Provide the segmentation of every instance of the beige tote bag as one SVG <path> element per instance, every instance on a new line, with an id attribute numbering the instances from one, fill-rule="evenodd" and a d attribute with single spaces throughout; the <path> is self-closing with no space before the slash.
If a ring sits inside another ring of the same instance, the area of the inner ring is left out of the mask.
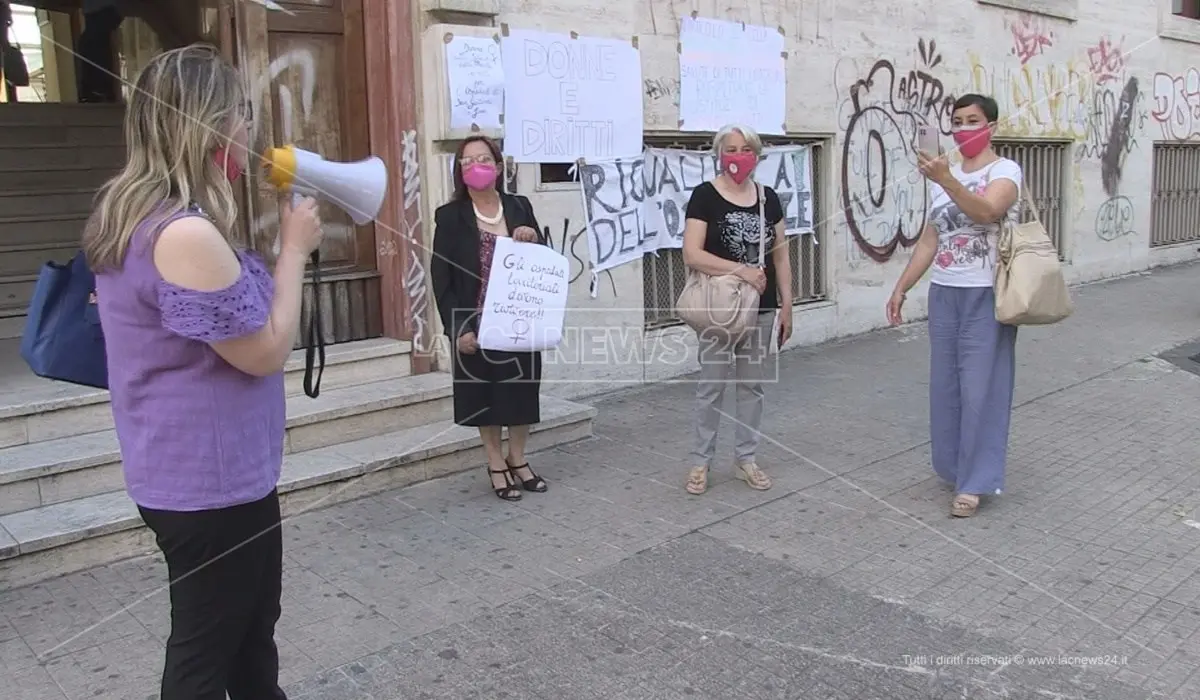
<path id="1" fill-rule="evenodd" d="M 755 327 L 761 297 L 755 288 L 736 274 L 713 276 L 690 268 L 684 287 L 676 303 L 676 315 L 687 325 L 697 332 L 731 342 L 739 342 L 751 328 Z M 764 208 L 765 192 L 761 185 L 756 184 L 758 192 L 760 234 L 758 250 L 758 267 L 763 268 L 766 238 Z"/>
<path id="2" fill-rule="evenodd" d="M 1007 214 L 1002 223 L 998 243 L 998 257 L 994 278 L 995 312 L 997 320 L 1007 325 L 1046 325 L 1056 323 L 1070 316 L 1074 309 L 1067 287 L 1058 253 L 1040 220 L 1037 210 L 1026 188 L 1022 186 L 1022 195 L 1033 216 L 1033 221 L 1026 223 L 1013 222 Z"/>

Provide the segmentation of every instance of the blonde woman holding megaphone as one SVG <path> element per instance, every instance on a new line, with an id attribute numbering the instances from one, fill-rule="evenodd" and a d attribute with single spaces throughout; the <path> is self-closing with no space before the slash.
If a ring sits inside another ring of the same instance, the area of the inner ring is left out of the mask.
<path id="1" fill-rule="evenodd" d="M 101 189 L 83 244 L 97 279 L 97 298 L 106 345 L 111 400 L 127 488 L 164 555 L 170 579 L 171 627 L 161 685 L 161 700 L 283 700 L 274 630 L 280 611 L 282 560 L 281 516 L 276 487 L 282 463 L 285 417 L 283 369 L 298 329 L 305 263 L 323 238 L 315 201 L 303 199 L 283 212 L 278 258 L 271 262 L 271 239 L 237 240 L 237 207 L 232 184 L 247 167 L 247 135 L 251 117 L 239 74 L 214 48 L 196 45 L 159 54 L 140 74 L 126 111 L 127 164 Z"/>

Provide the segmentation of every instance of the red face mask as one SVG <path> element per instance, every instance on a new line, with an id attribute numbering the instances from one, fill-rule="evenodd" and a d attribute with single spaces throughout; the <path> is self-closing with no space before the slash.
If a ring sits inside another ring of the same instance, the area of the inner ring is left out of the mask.
<path id="1" fill-rule="evenodd" d="M 234 157 L 230 155 L 225 147 L 218 147 L 214 152 L 214 161 L 218 168 L 222 169 L 225 175 L 230 182 L 234 182 L 243 175 L 243 170 Z"/>
<path id="2" fill-rule="evenodd" d="M 756 154 L 743 152 L 735 153 L 722 153 L 720 160 L 722 171 L 740 185 L 753 174 L 754 170 L 758 163 L 758 158 Z"/>
<path id="3" fill-rule="evenodd" d="M 962 155 L 967 158 L 972 158 L 983 152 L 990 145 L 991 129 L 984 125 L 980 125 L 972 128 L 962 127 L 952 132 L 952 136 Z"/>

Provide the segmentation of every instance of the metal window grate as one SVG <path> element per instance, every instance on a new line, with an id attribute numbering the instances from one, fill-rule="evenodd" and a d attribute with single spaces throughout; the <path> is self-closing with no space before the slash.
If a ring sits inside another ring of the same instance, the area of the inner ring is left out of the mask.
<path id="1" fill-rule="evenodd" d="M 1151 210 L 1150 247 L 1160 247 L 1192 242 L 1200 240 L 1200 143 L 1155 143 L 1153 147 L 1152 204 Z"/>
<path id="2" fill-rule="evenodd" d="M 772 146 L 791 145 L 811 145 L 811 165 L 813 178 L 812 213 L 816 235 L 789 236 L 793 300 L 798 305 L 826 300 L 825 282 L 821 246 L 825 241 L 825 225 L 821 197 L 823 190 L 821 176 L 823 151 L 821 142 L 815 140 L 763 137 L 764 145 Z M 687 270 L 680 249 L 665 249 L 643 257 L 643 270 L 644 324 L 646 329 L 663 328 L 681 323 L 674 313 L 674 305 L 684 285 Z M 646 147 L 697 150 L 710 148 L 712 135 L 678 136 L 648 136 L 644 137 Z"/>
<path id="3" fill-rule="evenodd" d="M 1064 198 L 1065 184 L 1068 174 L 1068 142 L 1040 142 L 995 140 L 992 145 L 998 155 L 1013 160 L 1021 166 L 1024 184 L 1028 189 L 1038 210 L 1038 214 L 1061 259 L 1065 259 L 1064 249 L 1065 241 L 1064 235 L 1066 227 Z M 1020 209 L 1022 222 L 1028 222 L 1034 217 L 1022 201 Z"/>

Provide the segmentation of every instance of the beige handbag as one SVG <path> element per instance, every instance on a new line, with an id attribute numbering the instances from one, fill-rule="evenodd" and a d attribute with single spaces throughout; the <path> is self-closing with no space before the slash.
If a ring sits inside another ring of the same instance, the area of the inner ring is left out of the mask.
<path id="1" fill-rule="evenodd" d="M 676 303 L 676 315 L 687 325 L 697 332 L 731 342 L 738 342 L 755 325 L 759 309 L 760 295 L 754 287 L 736 274 L 710 275 L 690 268 L 684 287 Z M 764 205 L 765 193 L 761 185 L 757 185 L 758 194 L 760 234 L 758 250 L 758 267 L 763 268 L 766 243 Z"/>
<path id="2" fill-rule="evenodd" d="M 1026 189 L 1022 187 L 1022 194 L 1033 215 L 1033 221 L 1026 223 L 1012 222 L 1007 214 L 1003 221 L 997 247 L 998 255 L 994 278 L 995 312 L 997 320 L 1008 325 L 1046 325 L 1056 323 L 1070 316 L 1074 309 L 1067 287 L 1058 253 L 1039 218 L 1037 210 Z"/>

